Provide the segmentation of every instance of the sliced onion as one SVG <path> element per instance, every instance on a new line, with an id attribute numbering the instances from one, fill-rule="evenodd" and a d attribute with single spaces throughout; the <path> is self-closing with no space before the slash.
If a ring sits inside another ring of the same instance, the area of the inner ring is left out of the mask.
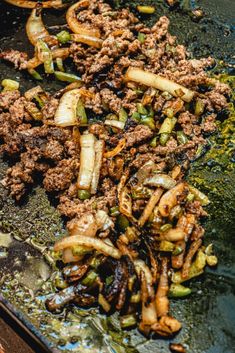
<path id="1" fill-rule="evenodd" d="M 188 185 L 189 189 L 190 192 L 194 195 L 196 200 L 200 201 L 200 203 L 204 206 L 208 205 L 210 202 L 209 198 L 206 195 L 196 188 L 190 185 Z"/>
<path id="2" fill-rule="evenodd" d="M 76 113 L 77 104 L 80 97 L 80 93 L 79 89 L 74 89 L 67 92 L 62 96 L 60 100 L 59 105 L 56 111 L 54 120 L 56 125 L 62 127 L 72 126 L 78 124 L 78 121 Z"/>
<path id="3" fill-rule="evenodd" d="M 165 217 L 169 216 L 171 209 L 178 204 L 178 199 L 180 195 L 182 195 L 186 188 L 186 184 L 182 182 L 178 184 L 175 187 L 170 190 L 167 191 L 161 198 L 158 206 L 160 214 L 164 217 Z"/>
<path id="4" fill-rule="evenodd" d="M 42 20 L 41 12 L 42 8 L 40 4 L 32 10 L 31 14 L 28 19 L 26 25 L 26 31 L 28 38 L 32 45 L 36 45 L 38 40 L 41 39 L 50 38 L 49 32 L 46 29 Z M 58 41 L 52 37 L 54 42 L 55 45 Z"/>
<path id="5" fill-rule="evenodd" d="M 108 152 L 104 153 L 104 157 L 106 158 L 110 158 L 114 157 L 118 154 L 125 148 L 126 142 L 125 138 L 124 138 L 119 141 L 117 146 L 112 150 L 110 151 L 106 151 Z"/>
<path id="6" fill-rule="evenodd" d="M 37 5 L 37 1 L 23 0 L 6 0 L 4 1 L 12 5 L 19 7 L 33 9 Z M 41 4 L 43 8 L 59 8 L 64 7 L 63 1 L 61 0 L 50 0 L 46 1 L 42 1 Z"/>
<path id="7" fill-rule="evenodd" d="M 72 5 L 68 10 L 66 14 L 66 18 L 68 25 L 72 32 L 88 36 L 100 38 L 100 33 L 99 29 L 83 24 L 79 22 L 77 18 L 76 11 L 86 8 L 90 5 L 90 1 L 88 0 L 82 0 Z"/>
<path id="8" fill-rule="evenodd" d="M 139 225 L 142 227 L 149 218 L 151 214 L 152 213 L 154 208 L 158 202 L 163 192 L 164 191 L 160 188 L 159 188 L 155 190 L 149 200 L 141 216 L 138 221 Z"/>
<path id="9" fill-rule="evenodd" d="M 96 37 L 91 36 L 84 34 L 72 34 L 71 37 L 72 41 L 81 43 L 86 44 L 93 47 L 97 48 L 101 48 L 103 41 L 100 39 Z"/>
<path id="10" fill-rule="evenodd" d="M 98 225 L 96 220 L 93 214 L 89 213 L 87 213 L 82 216 L 82 217 L 78 219 L 72 220 L 68 226 L 68 230 L 69 230 L 71 236 L 77 235 L 80 234 L 84 236 L 95 237 L 96 234 L 98 229 Z"/>
<path id="11" fill-rule="evenodd" d="M 125 75 L 125 80 L 128 81 L 132 81 L 151 87 L 153 87 L 162 91 L 166 91 L 172 95 L 173 96 L 178 97 L 180 93 L 181 94 L 180 98 L 187 102 L 190 102 L 194 96 L 194 92 L 192 90 L 188 89 L 185 87 L 174 82 L 163 77 L 147 71 L 138 68 L 130 67 L 129 67 Z"/>
<path id="12" fill-rule="evenodd" d="M 113 246 L 108 245 L 107 243 L 100 239 L 78 235 L 74 235 L 76 236 L 72 236 L 66 237 L 59 241 L 55 243 L 54 248 L 55 251 L 59 251 L 67 248 L 71 248 L 75 246 L 85 246 L 85 247 L 94 249 L 100 252 L 105 254 L 106 256 L 110 256 L 114 258 L 118 259 L 122 256 L 119 250 Z"/>
<path id="13" fill-rule="evenodd" d="M 162 187 L 165 189 L 169 189 L 173 188 L 176 184 L 176 182 L 174 179 L 169 176 L 165 174 L 155 174 L 155 175 L 149 178 L 148 178 L 144 181 L 144 185 L 152 186 L 157 187 Z"/>
<path id="14" fill-rule="evenodd" d="M 121 121 L 115 120 L 105 120 L 104 124 L 109 126 L 117 128 L 123 130 L 125 126 L 125 123 Z"/>
<path id="15" fill-rule="evenodd" d="M 92 134 L 85 134 L 81 136 L 80 141 L 81 150 L 80 159 L 80 167 L 78 179 L 78 183 L 77 184 L 79 189 L 83 189 L 87 190 L 90 189 L 91 184 L 93 176 L 93 174 L 95 163 L 95 145 L 96 139 L 94 135 Z"/>
<path id="16" fill-rule="evenodd" d="M 97 191 L 98 184 L 99 182 L 100 172 L 101 170 L 103 157 L 104 149 L 105 144 L 103 140 L 100 140 L 95 142 L 95 164 L 92 177 L 91 186 L 91 191 L 90 189 L 91 194 L 95 194 Z"/>
<path id="17" fill-rule="evenodd" d="M 106 212 L 102 210 L 98 210 L 96 213 L 96 221 L 98 225 L 99 229 L 100 229 L 104 231 L 108 229 L 114 225 L 113 222 Z"/>
<path id="18" fill-rule="evenodd" d="M 125 187 L 121 190 L 119 200 L 119 211 L 123 214 L 129 218 L 132 218 L 132 200 L 130 192 L 127 187 Z"/>
<path id="19" fill-rule="evenodd" d="M 54 59 L 59 58 L 66 59 L 69 55 L 69 48 L 56 48 L 58 49 L 51 50 L 53 60 Z M 36 55 L 35 57 L 31 58 L 27 63 L 27 68 L 30 69 L 34 69 L 43 63 L 42 62 Z"/>
<path id="20" fill-rule="evenodd" d="M 139 259 L 135 259 L 134 262 L 135 269 L 139 277 L 140 277 L 141 270 L 142 271 L 143 271 L 145 275 L 146 280 L 149 286 L 150 284 L 150 287 L 153 283 L 152 274 L 150 270 L 143 260 Z"/>

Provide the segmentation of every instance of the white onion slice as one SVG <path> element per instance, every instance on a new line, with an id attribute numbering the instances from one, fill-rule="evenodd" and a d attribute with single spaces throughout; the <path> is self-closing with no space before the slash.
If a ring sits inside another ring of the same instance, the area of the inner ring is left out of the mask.
<path id="1" fill-rule="evenodd" d="M 95 142 L 95 164 L 92 177 L 91 186 L 91 194 L 95 194 L 97 191 L 97 189 L 99 181 L 100 173 L 102 165 L 102 161 L 104 152 L 104 148 L 105 144 L 103 140 L 100 140 Z"/>
<path id="2" fill-rule="evenodd" d="M 80 167 L 78 179 L 78 188 L 87 190 L 90 189 L 91 184 L 93 176 L 93 174 L 95 163 L 95 145 L 96 139 L 94 135 L 92 134 L 85 134 L 80 137 L 81 152 L 80 155 Z"/>
<path id="3" fill-rule="evenodd" d="M 62 96 L 60 100 L 59 105 L 56 111 L 54 120 L 56 125 L 62 127 L 72 126 L 78 124 L 78 121 L 76 112 L 78 100 L 80 99 L 80 90 L 78 89 L 74 89 L 67 92 Z"/>

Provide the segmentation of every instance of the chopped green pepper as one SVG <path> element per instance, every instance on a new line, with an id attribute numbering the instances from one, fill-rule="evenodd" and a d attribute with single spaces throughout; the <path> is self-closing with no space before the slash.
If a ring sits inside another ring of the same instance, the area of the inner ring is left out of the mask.
<path id="1" fill-rule="evenodd" d="M 149 117 L 144 117 L 146 118 L 141 118 L 141 124 L 148 126 L 151 130 L 155 130 L 155 123 L 154 119 Z"/>
<path id="2" fill-rule="evenodd" d="M 81 81 L 81 78 L 73 74 L 68 73 L 60 71 L 55 71 L 54 73 L 56 78 L 61 81 L 66 82 L 77 82 Z"/>
<path id="3" fill-rule="evenodd" d="M 138 40 L 143 44 L 145 40 L 145 34 L 140 32 L 138 34 Z"/>
<path id="4" fill-rule="evenodd" d="M 45 73 L 50 74 L 54 73 L 54 67 L 52 53 L 50 49 L 46 43 L 43 40 L 39 39 L 36 46 L 38 53 L 38 55 L 42 61 L 44 65 L 44 67 Z"/>
<path id="5" fill-rule="evenodd" d="M 121 121 L 125 123 L 128 117 L 128 115 L 124 108 L 121 108 L 119 112 L 119 121 Z"/>
<path id="6" fill-rule="evenodd" d="M 174 128 L 175 125 L 177 121 L 178 120 L 174 117 L 172 118 L 168 118 L 167 116 L 163 122 L 160 128 L 159 133 L 160 134 L 161 134 L 165 133 L 170 134 Z"/>
<path id="7" fill-rule="evenodd" d="M 136 104 L 137 108 L 137 111 L 139 114 L 147 116 L 148 115 L 148 111 L 147 110 L 143 105 L 142 103 L 138 103 Z"/>
<path id="8" fill-rule="evenodd" d="M 4 88 L 4 91 L 9 91 L 18 90 L 19 88 L 19 83 L 17 81 L 10 79 L 3 79 L 1 83 L 1 84 Z"/>
<path id="9" fill-rule="evenodd" d="M 64 44 L 71 40 L 71 36 L 69 32 L 64 30 L 60 32 L 59 32 L 56 36 L 60 43 Z"/>
<path id="10" fill-rule="evenodd" d="M 175 283 L 171 284 L 168 296 L 173 298 L 184 297 L 189 295 L 190 293 L 191 295 L 191 289 L 183 286 L 184 285 L 178 284 L 173 284 Z"/>
<path id="11" fill-rule="evenodd" d="M 170 137 L 170 134 L 166 133 L 162 133 L 160 136 L 160 137 L 159 141 L 162 146 L 165 146 Z"/>
<path id="12" fill-rule="evenodd" d="M 59 71 L 64 72 L 65 70 L 64 69 L 63 62 L 62 58 L 56 58 L 56 64 Z"/>
<path id="13" fill-rule="evenodd" d="M 83 278 L 82 283 L 83 285 L 87 286 L 91 286 L 95 281 L 98 276 L 98 275 L 95 271 L 91 270 L 92 271 L 89 271 L 87 275 Z"/>
<path id="14" fill-rule="evenodd" d="M 156 147 L 157 145 L 157 137 L 155 136 L 150 142 L 150 146 L 152 147 Z"/>
<path id="15" fill-rule="evenodd" d="M 171 242 L 164 240 L 160 242 L 159 246 L 159 250 L 165 252 L 172 252 L 174 249 L 174 244 Z"/>
<path id="16" fill-rule="evenodd" d="M 39 81 L 43 80 L 42 76 L 34 69 L 28 69 L 29 74 L 36 80 L 40 80 Z"/>
<path id="17" fill-rule="evenodd" d="M 179 143 L 180 144 L 184 144 L 188 142 L 188 138 L 187 137 L 183 131 L 177 131 L 177 140 Z"/>
<path id="18" fill-rule="evenodd" d="M 78 189 L 78 196 L 80 200 L 85 200 L 90 198 L 91 196 L 90 192 L 88 190 L 84 190 L 80 189 L 79 191 Z"/>
<path id="19" fill-rule="evenodd" d="M 163 232 L 165 232 L 172 228 L 172 225 L 169 223 L 167 223 L 165 224 L 160 227 L 160 231 Z"/>
<path id="20" fill-rule="evenodd" d="M 140 117 L 141 118 L 139 113 L 137 112 L 133 112 L 132 116 L 130 117 L 135 120 L 140 121 Z"/>
<path id="21" fill-rule="evenodd" d="M 137 8 L 138 12 L 146 14 L 153 14 L 155 11 L 155 7 L 151 6 L 143 5 L 138 5 Z"/>

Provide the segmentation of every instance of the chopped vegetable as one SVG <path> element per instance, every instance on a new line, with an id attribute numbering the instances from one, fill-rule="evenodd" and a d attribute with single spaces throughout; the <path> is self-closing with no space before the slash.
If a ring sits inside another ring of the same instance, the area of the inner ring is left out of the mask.
<path id="1" fill-rule="evenodd" d="M 123 232 L 125 232 L 125 231 L 129 226 L 129 222 L 128 218 L 123 215 L 118 215 L 117 220 L 117 224 L 119 229 Z"/>
<path id="2" fill-rule="evenodd" d="M 91 195 L 89 191 L 87 190 L 80 190 L 82 189 L 78 190 L 78 197 L 80 200 L 84 200 L 89 199 Z"/>
<path id="3" fill-rule="evenodd" d="M 126 140 L 124 138 L 122 139 L 118 142 L 118 144 L 113 150 L 105 152 L 104 155 L 105 158 L 110 158 L 114 157 L 118 154 L 124 149 L 126 144 Z"/>
<path id="4" fill-rule="evenodd" d="M 137 8 L 138 12 L 146 14 L 153 14 L 155 11 L 155 7 L 151 6 L 146 6 L 148 5 L 144 6 L 138 5 Z"/>
<path id="5" fill-rule="evenodd" d="M 91 186 L 91 194 L 95 194 L 97 191 L 102 164 L 103 157 L 104 151 L 105 142 L 101 140 L 95 142 L 95 164 L 92 177 Z"/>
<path id="6" fill-rule="evenodd" d="M 98 297 L 98 302 L 100 305 L 104 310 L 104 311 L 109 312 L 111 308 L 111 305 L 109 303 L 101 293 L 100 293 Z"/>
<path id="7" fill-rule="evenodd" d="M 145 40 L 145 34 L 140 32 L 138 34 L 138 40 L 143 44 Z"/>
<path id="8" fill-rule="evenodd" d="M 45 73 L 49 74 L 54 73 L 54 70 L 53 59 L 51 51 L 48 46 L 43 40 L 39 39 L 36 44 L 36 54 L 38 58 L 44 65 Z"/>
<path id="9" fill-rule="evenodd" d="M 120 121 L 124 123 L 127 121 L 128 115 L 125 109 L 123 108 L 121 108 L 119 112 L 119 121 Z"/>
<path id="10" fill-rule="evenodd" d="M 63 62 L 62 58 L 57 57 L 56 59 L 56 63 L 57 67 L 60 72 L 65 72 L 64 65 L 63 67 Z"/>
<path id="11" fill-rule="evenodd" d="M 155 175 L 149 178 L 148 178 L 144 181 L 144 185 L 152 186 L 157 187 L 162 187 L 165 189 L 171 189 L 176 186 L 176 181 L 169 176 L 165 174 L 155 174 Z"/>
<path id="12" fill-rule="evenodd" d="M 181 195 L 186 188 L 185 183 L 181 182 L 171 189 L 166 192 L 161 198 L 159 204 L 159 210 L 160 214 L 164 217 L 167 217 L 169 214 L 171 209 L 178 204 L 178 196 Z"/>
<path id="13" fill-rule="evenodd" d="M 1 83 L 1 85 L 5 88 L 2 90 L 6 91 L 10 91 L 17 90 L 19 89 L 19 83 L 17 81 L 10 79 L 3 79 Z"/>
<path id="14" fill-rule="evenodd" d="M 113 245 L 111 246 L 104 242 L 103 240 L 80 235 L 76 235 L 72 236 L 66 237 L 62 239 L 55 243 L 54 249 L 55 251 L 62 250 L 68 248 L 72 248 L 76 246 L 84 246 L 91 249 L 95 249 L 100 252 L 105 254 L 106 255 L 118 259 L 122 256 L 121 255 L 118 249 L 116 249 Z"/>
<path id="15" fill-rule="evenodd" d="M 68 82 L 81 82 L 81 78 L 76 75 L 73 74 L 60 71 L 54 71 L 54 74 L 57 80 L 58 79 L 59 81 Z"/>
<path id="16" fill-rule="evenodd" d="M 165 146 L 170 137 L 170 134 L 166 133 L 162 133 L 160 136 L 160 137 L 159 141 L 162 146 Z"/>
<path id="17" fill-rule="evenodd" d="M 165 119 L 160 128 L 159 133 L 160 134 L 170 134 L 174 128 L 175 125 L 177 121 L 177 119 L 173 117 L 174 118 L 165 118 Z"/>
<path id="18" fill-rule="evenodd" d="M 33 9 L 35 8 L 35 1 L 25 0 L 4 0 L 8 3 L 16 6 L 19 7 Z M 60 8 L 64 6 L 62 0 L 46 0 L 48 1 L 44 1 L 40 4 L 42 4 L 43 8 Z"/>
<path id="19" fill-rule="evenodd" d="M 200 201 L 203 206 L 207 206 L 210 202 L 210 201 L 207 196 L 196 188 L 190 185 L 187 187 L 189 187 L 189 191 L 193 194 L 196 200 Z"/>
<path id="20" fill-rule="evenodd" d="M 179 144 L 184 144 L 188 142 L 188 138 L 187 137 L 183 131 L 177 131 L 177 140 Z"/>
<path id="21" fill-rule="evenodd" d="M 39 81 L 43 80 L 42 76 L 35 70 L 33 69 L 28 69 L 29 74 L 36 80 L 40 80 Z"/>
<path id="22" fill-rule="evenodd" d="M 79 189 L 82 189 L 89 190 L 91 185 L 95 163 L 95 144 L 96 140 L 94 135 L 92 134 L 85 134 L 81 136 L 80 141 L 81 148 L 80 161 L 80 166 L 77 185 Z"/>
<path id="23" fill-rule="evenodd" d="M 127 81 L 132 81 L 137 82 L 144 85 L 156 88 L 162 91 L 166 91 L 168 92 L 173 96 L 177 97 L 179 95 L 179 91 L 180 89 L 182 93 L 181 97 L 184 101 L 189 102 L 193 99 L 194 93 L 194 92 L 178 84 L 163 77 L 147 71 L 138 68 L 130 67 L 129 67 L 125 75 L 126 82 Z"/>
<path id="24" fill-rule="evenodd" d="M 188 296 L 190 293 L 191 295 L 191 289 L 183 286 L 184 285 L 178 284 L 172 283 L 169 290 L 169 297 L 176 298 Z"/>
<path id="25" fill-rule="evenodd" d="M 72 34 L 71 37 L 72 41 L 77 42 L 83 43 L 88 45 L 92 47 L 99 48 L 103 47 L 102 46 L 103 41 L 97 37 L 84 34 Z"/>
<path id="26" fill-rule="evenodd" d="M 76 113 L 79 120 L 79 124 L 80 126 L 87 125 L 88 121 L 84 105 L 81 99 L 79 99 L 77 103 L 77 106 Z"/>
<path id="27" fill-rule="evenodd" d="M 71 36 L 69 32 L 65 30 L 64 30 L 60 32 L 56 35 L 56 36 L 60 43 L 64 44 L 71 40 Z"/>
<path id="28" fill-rule="evenodd" d="M 117 128 L 121 130 L 123 130 L 125 126 L 125 122 L 116 120 L 108 120 L 106 119 L 104 123 L 106 125 Z"/>
<path id="29" fill-rule="evenodd" d="M 79 89 L 74 89 L 64 93 L 64 94 L 60 100 L 59 105 L 56 111 L 54 121 L 55 119 L 55 124 L 58 126 L 64 127 L 76 125 L 78 124 L 77 113 L 77 104 L 80 98 L 80 93 Z"/>

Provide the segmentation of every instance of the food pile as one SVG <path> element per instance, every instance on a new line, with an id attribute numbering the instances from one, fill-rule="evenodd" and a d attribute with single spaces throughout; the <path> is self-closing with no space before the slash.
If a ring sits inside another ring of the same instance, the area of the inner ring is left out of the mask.
<path id="1" fill-rule="evenodd" d="M 26 70 L 37 79 L 41 79 L 40 68 L 43 67 L 46 74 L 70 84 L 52 96 L 38 85 L 21 96 L 16 82 L 7 79 L 2 82 L 4 87 L 0 95 L 0 127 L 1 151 L 12 163 L 3 182 L 16 200 L 20 200 L 31 186 L 38 182 L 56 199 L 58 211 L 66 218 L 68 233 L 66 237 L 57 241 L 54 247 L 55 255 L 63 261 L 62 277 L 57 282 L 58 292 L 46 301 L 48 309 L 56 312 L 71 302 L 84 308 L 99 304 L 103 311 L 110 313 L 116 310 L 120 312 L 121 327 L 125 328 L 137 325 L 144 334 L 155 333 L 162 336 L 169 336 L 180 330 L 181 324 L 169 309 L 169 298 L 189 295 L 192 291 L 181 283 L 203 273 L 205 265 L 216 265 L 217 260 L 212 251 L 212 245 L 205 247 L 202 242 L 204 230 L 199 221 L 208 214 L 203 208 L 210 202 L 204 194 L 184 180 L 191 162 L 201 154 L 207 146 L 207 137 L 216 130 L 216 115 L 228 107 L 230 87 L 210 77 L 206 71 L 214 62 L 212 58 L 198 60 L 191 59 L 185 48 L 168 32 L 169 20 L 164 16 L 151 28 L 145 26 L 127 8 L 115 11 L 106 2 L 82 0 L 68 8 L 66 15 L 68 30 L 59 32 L 56 36 L 50 35 L 43 25 L 41 14 L 44 4 L 39 4 L 33 9 L 26 27 L 28 38 L 35 47 L 35 56 L 29 59 L 26 53 L 11 50 L 0 53 L 0 58 L 12 62 L 18 70 Z M 67 73 L 64 68 L 68 56 L 76 68 L 76 74 Z"/>

